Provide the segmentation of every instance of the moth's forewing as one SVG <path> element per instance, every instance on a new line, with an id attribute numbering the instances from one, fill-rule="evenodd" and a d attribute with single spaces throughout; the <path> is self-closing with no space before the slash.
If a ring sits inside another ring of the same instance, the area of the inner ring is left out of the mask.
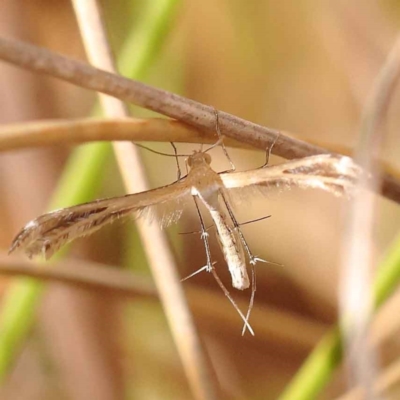
<path id="1" fill-rule="evenodd" d="M 304 188 L 315 187 L 337 194 L 342 194 L 352 185 L 359 171 L 358 167 L 347 157 L 327 155 L 319 155 L 289 162 L 284 164 L 252 171 L 222 174 L 218 176 L 209 166 L 209 162 L 205 162 L 197 167 L 192 169 L 187 177 L 171 185 L 148 191 L 116 198 L 104 199 L 64 209 L 54 211 L 43 215 L 28 223 L 21 231 L 13 241 L 10 252 L 18 249 L 23 250 L 31 257 L 41 253 L 48 258 L 63 245 L 77 238 L 91 234 L 107 224 L 127 216 L 142 216 L 153 219 L 153 212 L 156 208 L 162 226 L 166 226 L 177 221 L 181 215 L 183 205 L 195 188 L 203 200 L 209 201 L 210 195 L 216 192 L 221 186 L 225 186 L 231 192 L 242 193 L 247 196 L 257 192 L 261 192 L 273 186 L 283 190 L 293 187 L 300 187 Z M 193 157 L 197 162 L 202 160 L 203 154 L 196 153 Z"/>
<path id="2" fill-rule="evenodd" d="M 190 192 L 183 180 L 174 184 L 148 191 L 119 197 L 104 199 L 54 211 L 43 215 L 29 222 L 16 237 L 11 245 L 10 252 L 17 250 L 22 250 L 30 257 L 41 254 L 48 258 L 62 246 L 77 238 L 89 235 L 106 225 L 116 220 L 126 217 L 138 217 L 153 218 L 155 208 L 158 212 L 163 227 L 177 220 L 181 215 L 180 208 L 186 197 L 190 198 Z"/>
<path id="3" fill-rule="evenodd" d="M 279 191 L 295 188 L 309 189 L 310 188 L 317 188 L 331 193 L 337 196 L 344 195 L 350 192 L 354 185 L 355 180 L 359 177 L 361 170 L 349 157 L 325 154 L 321 155 L 313 156 L 287 162 L 283 164 L 262 168 L 256 170 L 222 174 L 220 175 L 224 185 L 234 200 L 242 200 L 247 198 L 252 195 L 268 195 L 274 188 Z"/>

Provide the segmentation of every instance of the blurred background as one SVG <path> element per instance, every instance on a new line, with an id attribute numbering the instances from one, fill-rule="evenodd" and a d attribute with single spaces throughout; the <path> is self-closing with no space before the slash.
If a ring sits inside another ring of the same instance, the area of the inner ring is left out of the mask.
<path id="1" fill-rule="evenodd" d="M 142 81 L 180 94 L 257 123 L 288 132 L 301 139 L 315 143 L 335 151 L 352 148 L 357 140 L 362 109 L 373 82 L 395 39 L 400 23 L 400 7 L 397 1 L 341 1 L 190 0 L 176 2 L 157 55 L 140 77 Z M 272 214 L 270 219 L 244 226 L 243 231 L 254 253 L 263 258 L 284 266 L 260 264 L 257 269 L 257 294 L 251 322 L 257 336 L 241 335 L 242 321 L 210 275 L 202 273 L 184 283 L 185 287 L 195 286 L 204 292 L 201 302 L 192 312 L 226 398 L 276 399 L 326 330 L 337 320 L 338 267 L 340 260 L 341 215 L 345 201 L 315 190 L 292 190 L 256 202 L 245 200 L 245 207 L 237 207 L 237 217 L 240 222 Z M 42 298 L 33 329 L 1 391 L 1 399 L 189 399 L 191 394 L 159 301 L 137 298 L 129 302 L 101 292 L 73 288 L 60 284 L 48 284 Z M 14 236 L 25 223 L 46 211 L 73 148 L 53 147 L 41 150 L 26 150 L 0 154 L 0 249 L 5 253 Z M 90 115 L 96 98 L 94 93 L 0 63 L 0 120 L 2 124 L 34 120 L 83 117 Z M 86 60 L 71 3 L 66 0 L 1 0 L 0 5 L 0 34 L 25 40 L 75 58 Z M 114 268 L 126 268 L 151 279 L 133 224 L 116 224 L 73 244 L 69 257 L 100 262 Z M 118 56 L 128 35 L 138 29 L 143 33 L 147 17 L 165 0 L 104 0 L 109 37 Z M 198 235 L 181 235 L 177 233 L 199 230 L 194 210 L 187 210 L 178 225 L 168 229 L 182 278 L 205 264 L 204 245 Z M 379 315 L 376 330 L 383 336 L 381 348 L 382 368 L 400 356 L 399 324 L 400 296 L 394 295 Z M 377 212 L 375 252 L 381 258 L 397 232 L 400 219 L 399 206 L 381 198 Z M 144 152 L 143 156 L 153 187 L 171 183 L 176 178 L 176 165 L 171 159 Z M 387 125 L 390 140 L 385 143 L 384 160 L 399 168 L 399 112 L 400 96 L 399 92 L 389 110 Z M 97 179 L 97 198 L 123 195 L 124 189 L 111 153 Z M 263 164 L 266 155 L 261 151 L 231 150 L 230 154 L 238 170 L 255 168 Z M 340 370 L 321 395 L 320 399 L 333 399 L 346 391 L 344 372 Z M 212 243 L 212 250 L 220 274 L 230 288 L 230 282 L 218 245 Z M 219 171 L 229 168 L 227 162 L 217 149 L 213 155 L 213 168 Z M 214 313 L 208 311 L 216 294 L 224 307 Z M 247 302 L 250 294 L 231 289 L 233 298 Z M 12 283 L 12 279 L 0 277 L 0 289 L 5 293 Z M 195 146 L 177 145 L 180 153 L 190 152 Z M 149 112 L 132 108 L 135 116 L 151 116 Z M 170 151 L 168 145 L 150 144 L 154 148 Z M 397 379 L 390 392 L 396 399 Z M 271 164 L 285 161 L 272 156 Z"/>

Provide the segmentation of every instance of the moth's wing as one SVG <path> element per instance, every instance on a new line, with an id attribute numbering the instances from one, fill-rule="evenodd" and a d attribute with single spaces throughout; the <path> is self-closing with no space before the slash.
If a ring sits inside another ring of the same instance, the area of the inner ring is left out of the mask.
<path id="1" fill-rule="evenodd" d="M 249 195 L 256 194 L 266 195 L 274 188 L 279 191 L 286 190 L 293 188 L 318 188 L 329 192 L 337 196 L 350 193 L 353 187 L 355 182 L 361 173 L 361 168 L 348 157 L 336 155 L 324 154 L 304 158 L 287 162 L 281 164 L 249 171 L 220 174 L 225 187 L 231 196 L 235 199 L 241 198 L 245 200 Z"/>
<path id="2" fill-rule="evenodd" d="M 13 241 L 9 251 L 10 253 L 18 249 L 23 251 L 30 257 L 41 254 L 48 258 L 63 245 L 77 238 L 89 235 L 105 225 L 123 217 L 136 216 L 153 217 L 154 208 L 161 210 L 161 225 L 165 226 L 178 220 L 182 212 L 183 203 L 190 198 L 190 187 L 186 183 L 184 179 L 173 184 L 159 188 L 135 194 L 131 194 L 119 197 L 98 200 L 91 202 L 62 209 L 47 213 L 29 222 L 20 232 Z"/>

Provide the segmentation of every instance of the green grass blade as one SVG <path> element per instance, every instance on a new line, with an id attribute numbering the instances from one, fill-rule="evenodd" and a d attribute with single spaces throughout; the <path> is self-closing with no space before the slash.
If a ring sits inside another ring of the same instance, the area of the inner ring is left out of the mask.
<path id="1" fill-rule="evenodd" d="M 122 74 L 138 80 L 142 80 L 157 57 L 174 22 L 178 4 L 181 0 L 155 0 L 157 1 L 147 2 L 147 7 L 140 19 L 140 23 L 134 31 L 133 29 L 126 39 L 123 50 L 118 58 L 118 68 Z"/>
<path id="2" fill-rule="evenodd" d="M 329 381 L 335 369 L 342 360 L 342 342 L 339 327 L 335 327 L 326 334 L 307 359 L 290 383 L 285 389 L 278 400 L 311 400 L 316 398 L 316 397 Z M 387 300 L 398 286 L 400 279 L 400 235 L 391 247 L 377 272 L 376 278 L 373 288 L 375 309 L 377 309 Z"/>
<path id="3" fill-rule="evenodd" d="M 10 285 L 4 296 L 0 317 L 0 383 L 4 380 L 17 355 L 20 348 L 34 322 L 35 314 L 44 286 L 41 282 L 31 279 L 18 279 Z M 144 22 L 130 36 L 119 57 L 119 69 L 125 75 L 140 80 L 154 61 L 164 42 L 174 17 L 178 0 L 158 0 L 151 2 L 152 6 L 147 8 L 147 13 L 143 17 Z M 101 182 L 102 170 L 108 157 L 111 153 L 110 145 L 102 143 L 89 145 L 75 150 L 69 161 L 59 185 L 51 202 L 50 209 L 63 207 L 93 199 Z M 60 258 L 67 253 L 67 247 L 56 254 L 55 259 Z"/>
<path id="4" fill-rule="evenodd" d="M 374 305 L 376 309 L 379 308 L 394 291 L 397 287 L 400 280 L 400 234 L 391 246 L 379 268 L 374 284 Z"/>
<path id="5" fill-rule="evenodd" d="M 15 357 L 20 344 L 30 330 L 34 321 L 36 308 L 44 287 L 42 282 L 32 279 L 17 279 L 5 293 L 0 316 L 0 381 L 4 378 Z M 65 169 L 64 173 L 54 197 L 50 208 L 57 208 L 89 200 L 97 191 L 101 182 L 98 178 L 105 166 L 105 162 L 110 153 L 109 149 L 110 145 L 106 143 L 90 145 L 77 149 L 71 157 Z M 54 258 L 59 259 L 68 251 L 66 246 L 62 251 L 58 252 Z"/>

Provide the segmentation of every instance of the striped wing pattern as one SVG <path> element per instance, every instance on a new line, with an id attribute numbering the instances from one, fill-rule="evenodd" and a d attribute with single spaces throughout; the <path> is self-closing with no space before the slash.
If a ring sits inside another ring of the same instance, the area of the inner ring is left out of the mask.
<path id="1" fill-rule="evenodd" d="M 220 174 L 220 176 L 226 189 L 234 196 L 248 198 L 249 195 L 258 194 L 266 195 L 273 188 L 280 190 L 286 190 L 297 187 L 305 189 L 312 188 L 318 188 L 338 196 L 350 194 L 355 182 L 361 174 L 361 170 L 349 157 L 327 154 L 323 154 L 304 158 L 287 162 L 281 164 L 249 171 Z"/>
<path id="2" fill-rule="evenodd" d="M 167 206 L 173 201 L 175 208 L 186 197 L 190 196 L 190 190 L 183 180 L 176 183 L 156 189 L 135 194 L 131 194 L 121 197 L 103 199 L 54 211 L 43 215 L 29 222 L 15 238 L 10 248 L 10 253 L 19 250 L 24 251 L 30 258 L 37 255 L 43 254 L 47 260 L 62 246 L 77 238 L 89 235 L 106 225 L 125 217 L 132 216 L 141 217 L 139 216 L 151 217 L 151 210 L 158 206 Z M 171 206 L 172 211 L 165 215 L 163 225 L 167 225 L 177 220 L 181 213 Z"/>

